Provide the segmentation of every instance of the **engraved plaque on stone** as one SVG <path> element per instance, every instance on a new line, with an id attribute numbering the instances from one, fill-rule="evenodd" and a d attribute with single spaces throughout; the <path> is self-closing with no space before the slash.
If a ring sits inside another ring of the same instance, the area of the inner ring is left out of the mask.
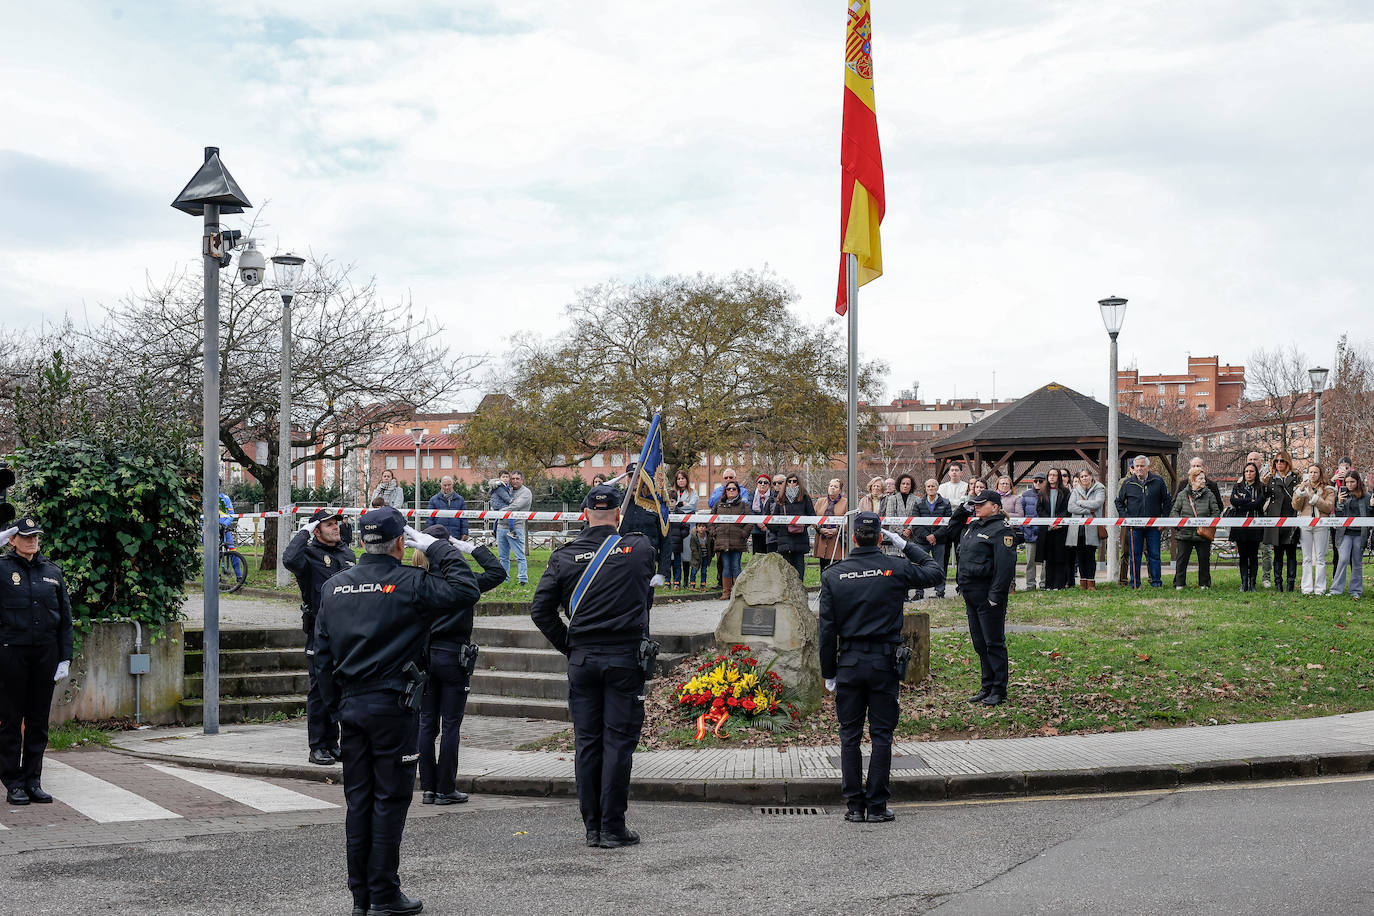
<path id="1" fill-rule="evenodd" d="M 775 636 L 776 618 L 776 607 L 745 607 L 742 612 L 741 625 L 741 635 L 770 636 Z"/>

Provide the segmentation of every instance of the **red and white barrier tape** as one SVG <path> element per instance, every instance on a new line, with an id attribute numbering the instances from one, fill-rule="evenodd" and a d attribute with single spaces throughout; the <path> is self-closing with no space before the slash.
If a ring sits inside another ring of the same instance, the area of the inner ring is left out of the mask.
<path id="1" fill-rule="evenodd" d="M 1011 517 L 1006 520 L 1011 525 L 1045 527 L 1095 525 L 1136 528 L 1222 527 L 1234 528 L 1331 528 L 1374 527 L 1374 517 L 1331 518 L 1273 517 L 1240 518 L 1226 517 L 1076 517 L 1042 518 Z M 583 511 L 551 512 L 514 512 L 499 510 L 400 510 L 407 518 L 418 519 L 460 518 L 474 520 L 527 521 L 536 522 L 568 522 L 586 520 Z M 756 524 L 845 526 L 846 516 L 719 515 L 710 513 L 670 514 L 670 521 L 715 524 Z M 888 527 L 942 527 L 950 523 L 950 517 L 901 517 L 885 516 L 882 523 Z M 221 518 L 277 518 L 281 512 L 222 514 Z M 312 515 L 319 507 L 290 507 L 287 511 L 297 515 Z M 347 516 L 358 516 L 369 510 L 354 508 L 341 508 L 336 511 Z"/>

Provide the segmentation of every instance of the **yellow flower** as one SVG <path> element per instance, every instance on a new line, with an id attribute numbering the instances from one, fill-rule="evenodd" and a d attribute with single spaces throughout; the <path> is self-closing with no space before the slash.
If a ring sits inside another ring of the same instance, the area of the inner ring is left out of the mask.
<path id="1" fill-rule="evenodd" d="M 746 689 L 751 689 L 758 684 L 758 678 L 756 674 L 750 673 L 744 675 L 741 679 L 742 686 Z"/>

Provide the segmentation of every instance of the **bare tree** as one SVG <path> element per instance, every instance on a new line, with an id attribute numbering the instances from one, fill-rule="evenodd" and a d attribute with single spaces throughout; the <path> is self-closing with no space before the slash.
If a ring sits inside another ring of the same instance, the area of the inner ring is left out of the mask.
<path id="1" fill-rule="evenodd" d="M 1351 342 L 1346 334 L 1338 340 L 1336 363 L 1331 376 L 1331 383 L 1323 399 L 1323 451 L 1335 458 L 1351 457 L 1355 467 L 1367 470 L 1374 469 L 1374 354 L 1369 343 Z"/>
<path id="2" fill-rule="evenodd" d="M 293 304 L 291 455 L 288 468 L 319 460 L 338 460 L 365 446 L 389 424 L 410 418 L 416 410 L 466 389 L 477 358 L 449 355 L 440 325 L 412 316 L 410 304 L 381 302 L 371 281 L 355 285 L 350 269 L 326 260 L 310 261 Z M 277 437 L 280 379 L 281 303 L 273 290 L 242 285 L 236 275 L 226 271 L 221 277 L 220 334 L 221 411 L 218 437 L 227 454 L 262 483 L 269 506 L 275 510 L 280 460 Z M 168 392 L 173 408 L 200 427 L 203 344 L 203 307 L 200 277 L 182 274 L 116 304 L 104 325 L 85 333 L 86 350 L 108 353 L 113 365 L 136 367 Z M 275 526 L 268 526 L 268 544 L 263 556 L 264 569 L 275 566 Z M 132 383 L 133 377 L 116 375 L 111 384 Z"/>

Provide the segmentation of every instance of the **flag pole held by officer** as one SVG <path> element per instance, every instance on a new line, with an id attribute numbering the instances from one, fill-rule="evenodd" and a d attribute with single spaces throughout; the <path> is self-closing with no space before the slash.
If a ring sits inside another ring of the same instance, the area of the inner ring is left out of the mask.
<path id="1" fill-rule="evenodd" d="M 588 526 L 577 538 L 552 554 L 531 603 L 531 619 L 554 647 L 568 658 L 569 708 L 574 728 L 576 786 L 588 847 L 615 848 L 639 843 L 639 835 L 625 826 L 633 752 L 639 741 L 644 717 L 645 683 L 654 663 L 648 633 L 653 578 L 658 566 L 657 550 L 647 537 L 638 532 L 617 533 L 621 502 L 618 490 L 603 484 L 592 489 L 585 502 Z"/>
<path id="2" fill-rule="evenodd" d="M 73 628 L 70 602 L 61 569 L 39 551 L 42 529 L 32 517 L 25 516 L 0 533 L 0 549 L 12 542 L 13 550 L 0 556 L 0 602 L 3 606 L 3 617 L 0 621 L 0 770 L 9 804 L 51 803 L 53 799 L 41 786 L 42 765 L 49 732 L 49 713 L 55 683 L 67 677 L 73 653 Z"/>
<path id="3" fill-rule="evenodd" d="M 864 511 L 853 517 L 854 551 L 822 572 L 818 630 L 821 670 L 827 689 L 834 692 L 841 739 L 841 790 L 846 802 L 846 822 L 887 822 L 896 819 L 889 807 L 892 738 L 899 718 L 899 687 L 912 653 L 902 644 L 903 606 L 909 589 L 931 588 L 944 580 L 943 567 L 919 546 L 882 527 L 879 515 Z M 872 746 L 867 783 L 863 779 L 861 745 L 866 717 Z M 902 551 L 900 556 L 883 554 L 878 544 L 884 539 Z"/>
<path id="4" fill-rule="evenodd" d="M 960 539 L 960 557 L 957 582 L 965 602 L 971 640 L 980 660 L 981 682 L 979 691 L 968 699 L 970 703 L 992 707 L 1001 704 L 1007 698 L 1009 661 L 1005 638 L 1005 626 L 1009 591 L 1015 575 L 1017 535 L 1002 513 L 1001 496 L 994 490 L 986 489 L 969 500 L 975 518 L 965 527 Z"/>
<path id="5" fill-rule="evenodd" d="M 307 523 L 294 536 L 283 553 L 283 565 L 296 577 L 301 596 L 302 626 L 307 638 L 306 650 L 309 684 L 306 707 L 309 762 L 318 765 L 331 765 L 341 759 L 338 722 L 331 715 L 320 694 L 315 660 L 314 633 L 323 589 L 328 579 L 356 565 L 356 555 L 345 543 L 342 536 L 343 513 L 321 507 L 313 513 Z"/>
<path id="6" fill-rule="evenodd" d="M 398 873 L 400 844 L 406 815 L 415 789 L 419 706 L 425 683 L 425 648 L 432 620 L 457 605 L 476 603 L 480 594 L 476 578 L 455 545 L 407 527 L 403 514 L 388 505 L 363 514 L 359 523 L 365 552 L 356 565 L 329 579 L 324 587 L 315 629 L 315 659 L 321 695 L 340 723 L 346 815 L 347 879 L 354 903 L 353 916 L 395 916 L 420 912 L 423 904 L 402 894 Z M 401 564 L 406 546 L 425 552 L 428 570 Z"/>

